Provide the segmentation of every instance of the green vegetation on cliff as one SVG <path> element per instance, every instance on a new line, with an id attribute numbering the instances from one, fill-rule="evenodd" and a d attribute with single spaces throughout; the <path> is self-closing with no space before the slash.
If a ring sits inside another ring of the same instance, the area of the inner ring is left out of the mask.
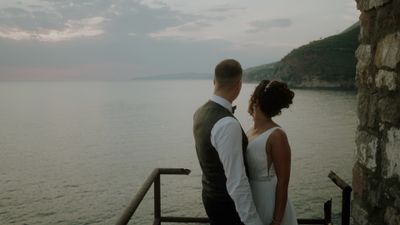
<path id="1" fill-rule="evenodd" d="M 357 23 L 341 33 L 321 40 L 317 40 L 293 50 L 280 61 L 275 63 L 272 63 L 250 68 L 245 71 L 245 81 L 250 82 L 256 82 L 263 79 L 279 79 L 284 81 L 293 87 L 316 88 L 355 88 L 355 71 L 356 63 L 355 52 L 358 45 L 358 36 L 360 28 Z"/>

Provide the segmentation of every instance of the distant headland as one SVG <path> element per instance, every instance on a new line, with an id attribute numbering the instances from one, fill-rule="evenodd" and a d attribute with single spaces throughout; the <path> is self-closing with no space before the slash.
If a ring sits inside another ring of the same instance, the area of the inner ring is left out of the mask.
<path id="1" fill-rule="evenodd" d="M 190 72 L 186 73 L 168 74 L 167 74 L 151 76 L 145 76 L 132 79 L 134 80 L 209 80 L 213 79 L 213 75 L 211 74 L 205 73 L 201 73 Z"/>

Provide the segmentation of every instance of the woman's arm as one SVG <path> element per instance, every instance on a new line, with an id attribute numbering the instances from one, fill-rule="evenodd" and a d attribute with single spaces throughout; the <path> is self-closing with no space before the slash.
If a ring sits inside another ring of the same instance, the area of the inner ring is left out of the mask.
<path id="1" fill-rule="evenodd" d="M 288 187 L 290 175 L 291 161 L 291 153 L 290 148 L 287 137 L 284 131 L 278 129 L 272 133 L 270 137 L 270 153 L 273 164 L 276 172 L 277 178 L 276 192 L 275 199 L 275 207 L 273 221 L 271 224 L 280 224 L 284 215 L 285 210 L 287 202 L 288 194 Z"/>

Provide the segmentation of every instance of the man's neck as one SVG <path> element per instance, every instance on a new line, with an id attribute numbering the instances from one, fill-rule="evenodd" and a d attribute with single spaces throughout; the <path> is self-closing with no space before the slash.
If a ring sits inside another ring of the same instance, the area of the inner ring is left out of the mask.
<path id="1" fill-rule="evenodd" d="M 215 91 L 214 94 L 215 95 L 225 99 L 231 103 L 231 105 L 234 100 L 234 98 L 228 93 L 227 93 L 220 91 Z"/>

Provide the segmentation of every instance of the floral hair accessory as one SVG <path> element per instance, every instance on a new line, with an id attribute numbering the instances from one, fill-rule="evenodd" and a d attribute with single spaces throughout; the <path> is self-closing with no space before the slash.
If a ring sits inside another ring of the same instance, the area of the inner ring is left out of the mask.
<path id="1" fill-rule="evenodd" d="M 265 86 L 264 91 L 265 93 L 269 87 L 270 87 L 273 82 L 274 81 L 271 81 Z"/>

